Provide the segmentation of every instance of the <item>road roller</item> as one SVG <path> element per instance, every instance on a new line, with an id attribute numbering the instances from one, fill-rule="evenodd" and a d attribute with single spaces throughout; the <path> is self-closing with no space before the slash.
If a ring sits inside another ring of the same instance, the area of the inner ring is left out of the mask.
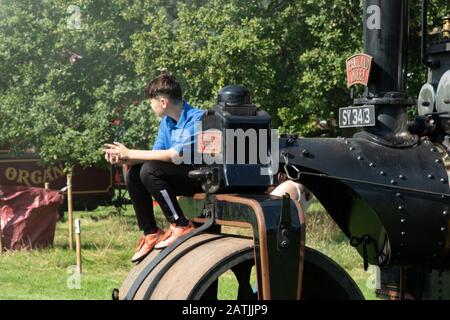
<path id="1" fill-rule="evenodd" d="M 271 118 L 262 106 L 254 106 L 247 88 L 233 84 L 220 90 L 216 106 L 205 112 L 193 155 L 197 167 L 188 174 L 201 182 L 204 193 L 179 199 L 183 212 L 196 223 L 196 229 L 163 250 L 154 250 L 131 270 L 120 288 L 113 291 L 113 298 L 125 300 L 171 299 L 218 300 L 219 277 L 228 271 L 237 279 L 236 298 L 242 300 L 300 299 L 304 300 L 319 299 L 359 300 L 364 298 L 359 288 L 345 270 L 329 257 L 307 246 L 305 241 L 307 217 L 300 203 L 286 195 L 279 197 L 266 192 L 269 186 L 277 185 L 280 172 L 309 189 L 362 257 L 360 262 L 365 269 L 372 265 L 376 270 L 376 295 L 383 299 L 450 299 L 450 235 L 449 231 L 450 191 L 450 17 L 445 15 L 439 36 L 430 37 L 427 26 L 428 1 L 422 0 L 421 62 L 427 70 L 427 81 L 419 92 L 411 97 L 407 91 L 410 0 L 364 0 L 363 5 L 364 52 L 352 56 L 346 61 L 348 86 L 363 85 L 363 92 L 345 107 L 339 108 L 339 126 L 345 134 L 347 128 L 358 129 L 353 136 L 332 138 L 305 138 L 292 134 L 278 136 L 271 126 Z M 408 116 L 407 111 L 417 108 L 414 120 Z M 226 232 L 241 229 L 246 232 Z"/>

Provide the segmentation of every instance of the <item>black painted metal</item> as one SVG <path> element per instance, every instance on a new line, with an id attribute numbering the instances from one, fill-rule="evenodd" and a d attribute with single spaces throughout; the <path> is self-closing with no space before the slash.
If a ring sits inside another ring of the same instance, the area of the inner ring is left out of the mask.
<path id="1" fill-rule="evenodd" d="M 261 170 L 271 166 L 257 157 L 263 155 L 269 159 L 271 143 L 271 116 L 265 111 L 257 108 L 251 104 L 249 91 L 245 87 L 233 85 L 224 87 L 219 91 L 218 100 L 219 104 L 207 112 L 202 119 L 202 130 L 205 131 L 213 129 L 220 132 L 221 138 L 221 152 L 213 156 L 216 160 L 212 164 L 205 161 L 200 165 L 215 170 L 218 175 L 216 179 L 203 180 L 202 187 L 205 192 L 222 193 L 231 193 L 235 192 L 248 193 L 263 192 L 273 181 L 273 175 L 261 175 Z M 209 155 L 196 153 L 194 158 L 203 159 Z M 265 136 L 259 134 L 265 132 Z"/>
<path id="2" fill-rule="evenodd" d="M 290 245 L 289 236 L 289 231 L 291 227 L 291 217 L 290 198 L 288 192 L 283 196 L 282 205 L 280 219 L 278 228 L 277 241 L 278 250 L 282 251 Z"/>
<path id="3" fill-rule="evenodd" d="M 363 20 L 364 28 L 364 52 L 372 56 L 374 61 L 370 75 L 368 88 L 367 97 L 382 97 L 389 92 L 405 92 L 406 80 L 406 67 L 408 31 L 408 19 L 409 13 L 408 0 L 365 0 Z M 371 24 L 372 18 L 376 22 L 378 12 L 379 16 L 378 24 Z"/>
<path id="4" fill-rule="evenodd" d="M 303 176 L 314 176 L 320 179 L 331 179 L 348 182 L 367 185 L 370 186 L 384 188 L 392 189 L 392 191 L 403 192 L 407 192 L 419 194 L 424 194 L 433 196 L 444 197 L 448 195 L 442 193 L 429 191 L 421 189 L 415 189 L 411 188 L 385 184 L 372 182 L 359 179 L 353 179 L 342 177 L 332 176 L 324 174 L 320 174 L 307 172 L 301 172 L 300 170 L 298 176 L 301 182 Z"/>
<path id="5" fill-rule="evenodd" d="M 408 130 L 408 120 L 405 108 L 415 102 L 406 95 L 406 69 L 408 36 L 409 0 L 364 0 L 364 52 L 373 57 L 373 63 L 368 85 L 362 98 L 354 99 L 355 105 L 374 104 L 377 119 L 375 127 L 365 127 L 363 130 L 365 137 L 378 143 L 390 146 L 406 147 L 414 145 L 417 141 L 417 137 L 411 135 Z"/>
<path id="6" fill-rule="evenodd" d="M 278 246 L 278 233 L 281 217 L 283 205 L 283 199 L 278 197 L 260 194 L 258 195 L 245 195 L 245 199 L 255 200 L 261 207 L 263 213 L 266 230 L 265 235 L 267 239 L 268 261 L 270 273 L 270 294 L 272 299 L 297 299 L 297 284 L 301 276 L 299 268 L 300 262 L 300 250 L 304 232 L 304 226 L 300 224 L 297 208 L 291 199 L 290 201 L 290 226 L 286 235 L 289 240 L 289 245 L 281 250 Z M 237 222 L 246 222 L 252 225 L 255 248 L 255 256 L 258 284 L 262 284 L 261 271 L 261 245 L 260 232 L 255 213 L 251 207 L 245 204 L 231 202 L 219 200 L 212 195 L 215 206 L 216 219 Z M 184 198 L 180 200 L 180 205 L 184 212 L 187 212 L 187 217 L 192 218 L 196 216 L 191 212 L 193 212 L 202 205 L 203 201 L 190 198 Z M 257 291 L 261 298 L 263 289 L 260 285 Z"/>
<path id="7" fill-rule="evenodd" d="M 306 247 L 304 267 L 304 273 L 302 293 L 302 299 L 309 300 L 364 300 L 364 297 L 360 290 L 354 281 L 343 268 L 334 261 L 328 257 L 314 249 Z"/>
<path id="8" fill-rule="evenodd" d="M 408 119 L 404 109 L 415 102 L 406 95 L 406 69 L 409 13 L 408 0 L 364 0 L 364 51 L 373 57 L 373 67 L 364 96 L 354 100 L 355 105 L 375 104 L 377 121 L 375 127 L 365 128 L 351 139 L 298 139 L 293 136 L 280 140 L 280 162 L 292 177 L 298 177 L 304 185 L 314 193 L 349 239 L 353 239 L 359 253 L 366 258 L 366 263 L 395 268 L 444 268 L 442 263 L 450 260 L 445 249 L 449 235 L 450 192 L 447 172 L 434 142 L 425 138 L 419 139 L 408 131 Z M 261 194 L 273 181 L 272 177 L 263 177 L 259 174 L 261 166 L 225 164 L 208 166 L 216 171 L 196 172 L 210 182 L 204 187 L 215 192 L 236 192 L 247 193 L 245 197 L 256 201 L 261 207 L 265 222 L 270 275 L 270 291 L 272 298 L 295 299 L 299 277 L 300 246 L 304 232 L 295 206 L 285 200 Z M 220 129 L 225 134 L 225 129 L 270 129 L 270 117 L 250 104 L 246 90 L 241 90 L 234 96 L 232 90 L 220 99 L 222 106 L 207 112 L 203 120 L 203 129 Z M 261 247 L 260 230 L 253 210 L 249 205 L 219 200 L 216 196 L 210 195 L 207 202 L 217 219 L 249 223 L 253 226 L 258 283 L 261 283 Z M 167 252 L 141 272 L 127 298 L 132 298 L 148 274 L 169 252 Z M 324 267 L 324 275 L 334 274 L 322 259 L 318 259 L 317 267 Z M 196 230 L 192 236 L 212 227 L 215 218 L 210 218 L 207 224 Z M 205 202 L 192 199 L 184 199 L 185 203 L 197 208 Z M 435 52 L 436 59 L 447 61 L 447 50 Z M 380 13 L 380 24 L 368 24 L 368 18 Z M 182 200 L 181 206 L 189 218 L 193 218 L 198 210 L 185 210 Z M 286 215 L 290 211 L 291 225 L 286 229 Z M 287 237 L 287 246 L 282 246 L 283 237 Z M 236 100 L 227 105 L 228 96 Z M 223 153 L 227 152 L 227 145 L 223 142 Z M 426 40 L 426 25 L 422 37 Z M 264 293 L 260 286 L 258 294 Z M 433 51 L 428 58 L 433 59 Z M 185 239 L 179 239 L 178 245 Z"/>
<path id="9" fill-rule="evenodd" d="M 245 263 L 241 263 L 231 269 L 235 275 L 239 285 L 237 300 L 257 300 L 257 294 L 253 290 L 250 283 L 251 273 L 252 268 L 254 265 L 254 258 Z"/>
<path id="10" fill-rule="evenodd" d="M 281 147 L 281 152 L 288 155 L 288 168 L 294 164 L 300 172 L 310 173 L 319 175 L 304 175 L 301 180 L 316 196 L 347 236 L 361 238 L 367 235 L 372 239 L 372 245 L 367 247 L 369 263 L 380 265 L 388 264 L 393 266 L 426 264 L 438 265 L 445 254 L 444 246 L 448 231 L 448 212 L 450 204 L 450 193 L 447 174 L 442 161 L 436 162 L 440 157 L 433 143 L 425 141 L 412 148 L 391 148 L 371 142 L 365 139 L 343 139 L 298 139 L 294 145 Z M 280 144 L 286 145 L 286 138 Z M 280 157 L 280 162 L 284 162 L 284 157 Z M 360 255 L 363 248 L 359 246 Z"/>
<path id="11" fill-rule="evenodd" d="M 220 105 L 224 107 L 228 105 L 229 106 L 235 106 L 239 107 L 251 105 L 251 99 L 249 90 L 245 87 L 240 85 L 229 85 L 219 90 L 218 95 L 217 101 L 218 105 Z"/>

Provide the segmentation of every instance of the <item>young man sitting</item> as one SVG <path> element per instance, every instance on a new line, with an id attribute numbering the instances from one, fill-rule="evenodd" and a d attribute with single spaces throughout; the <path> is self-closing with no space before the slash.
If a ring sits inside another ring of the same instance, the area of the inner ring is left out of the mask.
<path id="1" fill-rule="evenodd" d="M 170 245 L 180 237 L 194 230 L 192 222 L 186 219 L 177 201 L 176 195 L 185 195 L 190 196 L 197 192 L 202 192 L 199 182 L 189 178 L 187 173 L 195 168 L 189 164 L 174 164 L 172 160 L 183 152 L 183 148 L 192 146 L 193 142 L 195 123 L 199 121 L 204 111 L 192 107 L 186 102 L 182 100 L 182 90 L 176 79 L 168 74 L 163 74 L 152 80 L 145 89 L 145 97 L 150 100 L 151 107 L 157 116 L 162 118 L 152 150 L 132 150 L 117 142 L 113 144 L 105 144 L 105 159 L 112 164 L 127 164 L 130 168 L 126 177 L 127 188 L 131 198 L 139 227 L 143 232 L 135 253 L 131 260 L 135 262 L 140 261 L 151 252 L 152 248 L 161 249 Z M 153 196 L 159 204 L 165 216 L 170 223 L 169 229 L 164 232 L 157 226 L 154 215 L 151 196 Z"/>

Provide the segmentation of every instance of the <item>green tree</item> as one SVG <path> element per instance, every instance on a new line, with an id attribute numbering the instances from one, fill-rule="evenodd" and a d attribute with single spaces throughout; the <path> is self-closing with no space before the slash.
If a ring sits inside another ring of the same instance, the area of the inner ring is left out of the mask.
<path id="1" fill-rule="evenodd" d="M 0 62 L 2 72 L 0 78 L 0 143 L 10 143 L 16 152 L 35 146 L 44 163 L 64 159 L 69 168 L 78 163 L 89 165 L 102 163 L 102 144 L 113 139 L 120 140 L 135 146 L 148 147 L 154 134 L 155 120 L 147 104 L 142 102 L 144 79 L 137 77 L 133 65 L 124 59 L 123 51 L 130 46 L 130 35 L 139 31 L 142 25 L 139 16 L 141 1 L 113 0 L 80 0 L 75 2 L 78 7 L 73 7 L 74 2 L 66 0 L 52 1 L 48 0 L 40 1 L 27 0 L 19 1 L 5 0 L 0 3 Z M 123 110 L 121 116 L 123 120 L 119 127 L 111 122 L 119 116 L 117 108 Z M 135 19 L 125 19 L 128 10 L 133 10 Z M 133 127 L 130 131 L 125 125 Z"/>
<path id="2" fill-rule="evenodd" d="M 145 21 L 150 30 L 133 35 L 133 47 L 125 53 L 130 61 L 135 61 L 137 72 L 141 75 L 155 74 L 162 67 L 182 76 L 185 83 L 187 99 L 203 107 L 212 107 L 218 90 L 226 84 L 239 83 L 248 86 L 256 102 L 272 114 L 275 126 L 284 131 L 312 134 L 316 132 L 315 119 L 333 117 L 337 108 L 348 104 L 348 91 L 345 87 L 345 58 L 361 49 L 361 7 L 359 1 L 339 0 L 330 5 L 329 1 L 246 1 L 212 0 L 205 2 L 177 3 L 177 12 L 169 15 L 165 8 L 154 8 Z"/>
<path id="3" fill-rule="evenodd" d="M 222 86 L 232 83 L 244 84 L 251 90 L 255 102 L 270 112 L 273 117 L 273 124 L 283 132 L 293 132 L 305 135 L 316 135 L 321 133 L 317 120 L 337 119 L 338 108 L 351 105 L 350 92 L 346 85 L 345 61 L 349 56 L 362 51 L 362 0 L 336 0 L 331 2 L 324 0 L 268 1 L 211 0 L 207 1 L 171 1 L 169 6 L 150 7 L 144 21 L 148 30 L 133 35 L 133 47 L 126 51 L 127 58 L 135 63 L 137 73 L 148 77 L 157 73 L 162 69 L 167 69 L 180 76 L 186 89 L 186 98 L 195 104 L 206 108 L 214 105 L 217 92 Z M 419 57 L 420 3 L 414 0 L 411 4 L 411 20 L 409 80 L 409 94 L 415 97 L 425 79 L 426 70 L 420 63 Z M 448 9 L 444 0 L 433 0 L 429 15 L 431 24 L 440 24 L 439 17 Z M 357 95 L 361 88 L 357 88 Z"/>
<path id="4" fill-rule="evenodd" d="M 254 102 L 271 113 L 274 127 L 282 131 L 307 135 L 322 134 L 316 123 L 321 119 L 336 119 L 338 108 L 351 104 L 345 78 L 345 59 L 353 54 L 362 51 L 362 0 L 356 0 L 203 0 L 51 0 L 0 0 L 0 143 L 11 143 L 16 152 L 35 146 L 43 161 L 48 162 L 65 159 L 69 168 L 76 163 L 87 165 L 102 164 L 102 143 L 117 140 L 136 148 L 148 148 L 156 133 L 157 121 L 143 97 L 143 88 L 146 82 L 163 70 L 168 70 L 178 77 L 184 89 L 186 100 L 197 106 L 209 108 L 214 106 L 218 90 L 228 84 L 237 83 L 245 85 L 251 90 Z M 420 3 L 412 0 L 409 69 L 409 94 L 414 98 L 425 79 L 426 71 L 419 60 Z M 441 25 L 440 18 L 448 9 L 446 0 L 432 0 L 429 15 L 429 26 Z"/>

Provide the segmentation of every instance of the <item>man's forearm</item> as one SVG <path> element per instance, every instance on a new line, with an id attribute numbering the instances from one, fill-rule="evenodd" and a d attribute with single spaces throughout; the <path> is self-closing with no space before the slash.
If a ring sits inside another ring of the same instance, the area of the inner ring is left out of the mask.
<path id="1" fill-rule="evenodd" d="M 170 149 L 168 150 L 129 150 L 128 154 L 128 158 L 127 161 L 132 161 L 141 162 L 145 161 L 156 160 L 168 162 L 171 162 L 173 157 L 177 155 L 177 153 L 174 149 Z"/>

